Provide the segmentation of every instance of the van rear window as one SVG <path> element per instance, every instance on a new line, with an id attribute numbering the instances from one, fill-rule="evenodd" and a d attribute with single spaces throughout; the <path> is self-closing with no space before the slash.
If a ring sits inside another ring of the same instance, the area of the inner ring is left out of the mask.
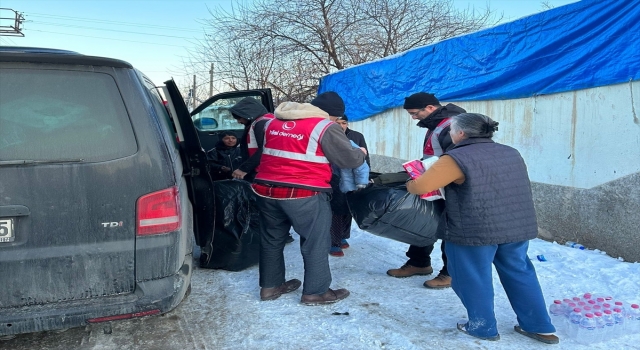
<path id="1" fill-rule="evenodd" d="M 137 145 L 125 106 L 114 79 L 109 74 L 90 72 L 37 69 L 2 69 L 0 83 L 0 160 L 30 160 L 81 159 L 85 161 L 106 161 L 131 155 L 137 153 Z"/>

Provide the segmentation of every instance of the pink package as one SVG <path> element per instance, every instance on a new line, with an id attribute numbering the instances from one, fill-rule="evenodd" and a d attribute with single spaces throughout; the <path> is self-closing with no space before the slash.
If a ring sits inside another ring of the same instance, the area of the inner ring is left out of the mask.
<path id="1" fill-rule="evenodd" d="M 413 160 L 402 164 L 404 168 L 412 179 L 416 179 L 422 174 L 426 171 L 423 162 L 419 160 Z M 444 199 L 444 197 L 442 189 L 440 189 L 424 194 L 420 195 L 420 198 L 426 200 L 431 201 L 439 199 Z M 430 165 L 434 162 L 432 162 L 428 165 Z"/>

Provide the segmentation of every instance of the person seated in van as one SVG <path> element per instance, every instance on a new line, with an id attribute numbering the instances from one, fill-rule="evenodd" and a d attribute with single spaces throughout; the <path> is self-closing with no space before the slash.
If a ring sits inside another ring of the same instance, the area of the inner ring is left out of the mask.
<path id="1" fill-rule="evenodd" d="M 233 132 L 227 131 L 220 134 L 221 139 L 217 143 L 215 147 L 207 152 L 207 156 L 209 163 L 213 180 L 232 179 L 232 172 L 237 169 L 244 161 L 241 150 L 238 144 L 238 140 L 236 136 Z"/>

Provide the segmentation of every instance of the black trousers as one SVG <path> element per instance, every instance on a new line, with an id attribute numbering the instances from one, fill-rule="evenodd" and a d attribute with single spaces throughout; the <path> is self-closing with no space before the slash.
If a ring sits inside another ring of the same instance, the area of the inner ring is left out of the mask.
<path id="1" fill-rule="evenodd" d="M 417 267 L 424 267 L 431 266 L 431 259 L 430 255 L 434 249 L 434 245 L 422 247 L 411 245 L 405 255 L 410 259 L 407 262 L 407 264 Z M 443 265 L 442 269 L 440 270 L 440 274 L 449 275 L 447 268 L 447 259 L 445 251 L 445 242 L 446 241 L 442 240 L 441 246 Z"/>
<path id="2" fill-rule="evenodd" d="M 330 231 L 331 235 L 331 245 L 335 247 L 341 246 L 342 239 L 346 239 L 350 238 L 350 233 L 352 218 L 351 214 L 340 215 L 336 214 L 332 214 L 332 219 Z"/>

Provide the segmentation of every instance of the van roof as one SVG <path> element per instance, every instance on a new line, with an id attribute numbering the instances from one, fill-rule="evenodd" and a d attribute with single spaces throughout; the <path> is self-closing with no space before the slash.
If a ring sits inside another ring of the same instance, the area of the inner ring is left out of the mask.
<path id="1" fill-rule="evenodd" d="M 44 63 L 68 64 L 79 65 L 105 66 L 117 68 L 133 68 L 130 63 L 120 60 L 109 58 L 83 55 L 73 51 L 46 48 L 24 47 L 2 46 L 0 49 L 0 62 L 13 62 Z"/>

